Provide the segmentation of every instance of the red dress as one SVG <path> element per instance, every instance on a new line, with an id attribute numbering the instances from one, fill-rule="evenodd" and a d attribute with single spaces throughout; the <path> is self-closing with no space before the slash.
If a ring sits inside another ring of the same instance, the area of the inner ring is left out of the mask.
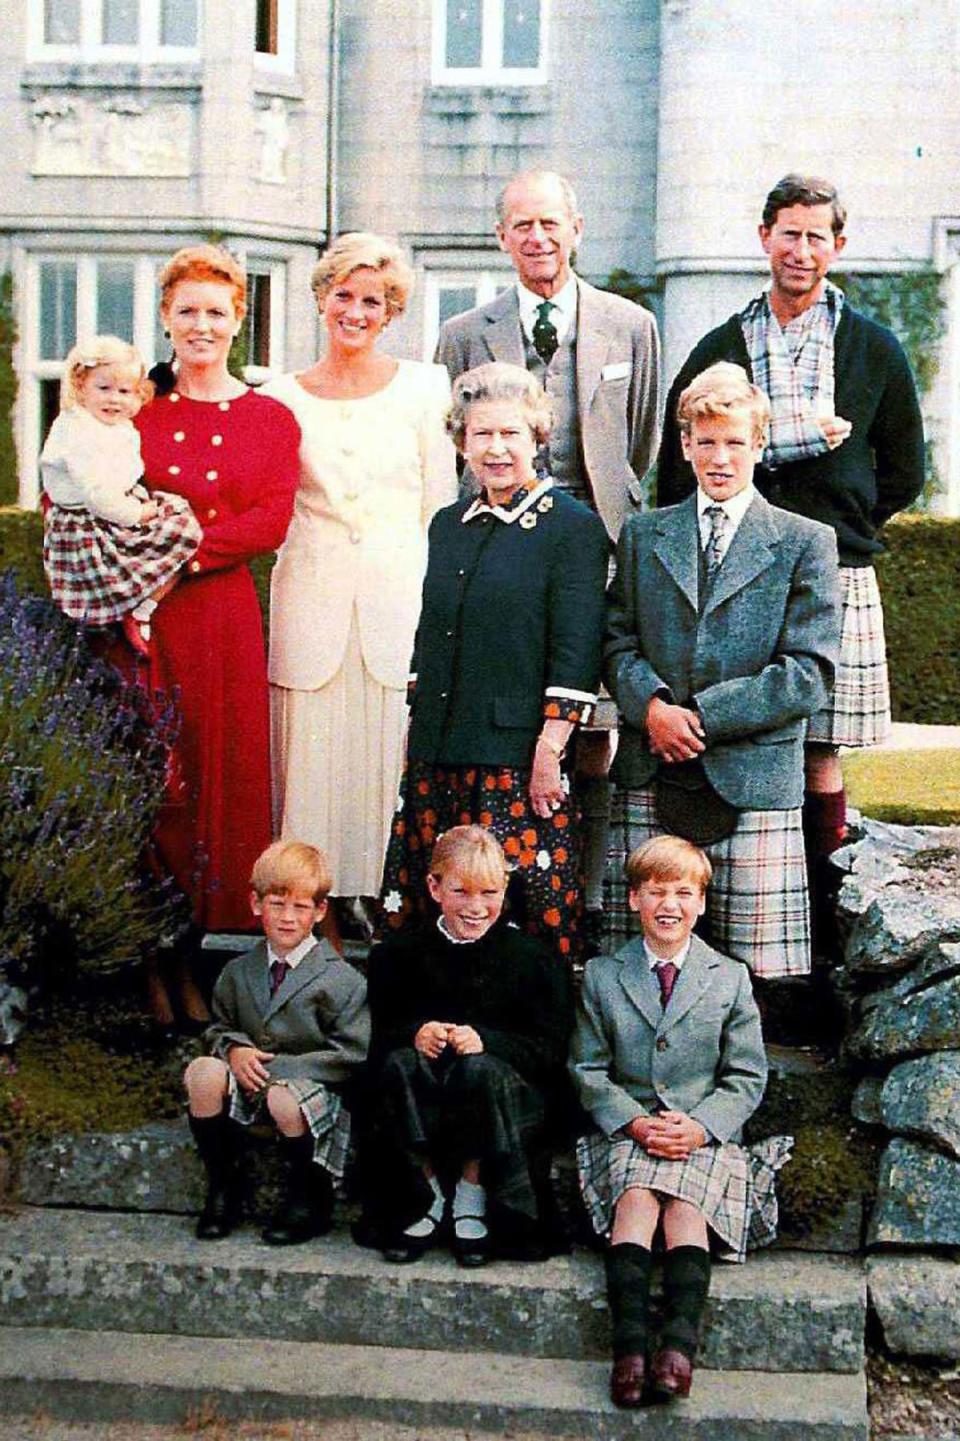
<path id="1" fill-rule="evenodd" d="M 166 490 L 186 497 L 203 529 L 203 542 L 171 594 L 160 603 L 152 622 L 151 686 L 175 702 L 180 726 L 177 744 L 177 787 L 162 811 L 154 837 L 159 858 L 191 900 L 195 922 L 205 930 L 250 928 L 249 877 L 253 861 L 271 840 L 268 698 L 262 617 L 247 560 L 278 548 L 286 535 L 298 480 L 299 428 L 291 413 L 278 402 L 250 391 L 230 401 L 200 402 L 174 392 L 149 404 L 138 417 L 146 481 L 152 490 Z"/>

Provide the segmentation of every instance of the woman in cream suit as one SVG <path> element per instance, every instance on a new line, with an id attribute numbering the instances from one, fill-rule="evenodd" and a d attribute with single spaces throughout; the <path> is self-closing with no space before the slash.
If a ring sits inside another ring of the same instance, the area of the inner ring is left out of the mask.
<path id="1" fill-rule="evenodd" d="M 327 332 L 326 354 L 307 371 L 282 377 L 264 389 L 289 407 L 301 426 L 300 479 L 293 520 L 272 577 L 270 655 L 272 754 L 276 831 L 323 848 L 332 863 L 334 897 L 373 897 L 379 892 L 383 859 L 401 771 L 407 671 L 419 612 L 428 525 L 435 511 L 456 497 L 455 453 L 444 431 L 450 384 L 444 367 L 386 357 L 377 350 L 378 337 L 393 317 L 403 312 L 412 284 L 412 272 L 395 244 L 369 233 L 340 236 L 317 264 L 311 282 Z"/>

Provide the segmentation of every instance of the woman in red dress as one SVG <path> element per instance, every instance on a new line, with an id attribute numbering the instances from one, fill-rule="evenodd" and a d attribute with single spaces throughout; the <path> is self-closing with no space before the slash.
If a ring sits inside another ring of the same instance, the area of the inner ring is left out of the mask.
<path id="1" fill-rule="evenodd" d="M 203 245 L 179 250 L 160 274 L 162 317 L 176 356 L 174 388 L 141 412 L 138 421 L 147 484 L 186 497 L 204 531 L 200 547 L 154 615 L 150 664 L 152 688 L 174 703 L 179 722 L 174 783 L 154 836 L 158 858 L 190 899 L 197 930 L 245 930 L 250 926 L 249 878 L 253 862 L 271 839 L 268 696 L 262 617 L 247 561 L 282 544 L 291 515 L 298 478 L 299 427 L 285 406 L 251 391 L 227 371 L 227 357 L 246 312 L 245 272 L 233 257 L 215 246 Z M 186 960 L 181 959 L 178 977 L 181 1007 L 188 1023 L 210 1019 Z M 168 1026 L 174 1018 L 161 974 L 153 971 L 149 996 L 155 1020 Z"/>

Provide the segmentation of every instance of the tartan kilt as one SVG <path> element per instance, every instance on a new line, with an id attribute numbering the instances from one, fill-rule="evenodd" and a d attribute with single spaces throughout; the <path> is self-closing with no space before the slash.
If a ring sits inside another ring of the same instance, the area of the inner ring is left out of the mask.
<path id="1" fill-rule="evenodd" d="M 880 744 L 889 737 L 891 722 L 890 698 L 882 603 L 873 566 L 857 567 L 841 566 L 839 571 L 842 595 L 842 628 L 839 660 L 833 693 L 826 706 L 811 718 L 808 730 L 807 742 L 859 748 Z"/>
<path id="2" fill-rule="evenodd" d="M 338 1181 L 343 1177 L 350 1146 L 351 1124 L 350 1114 L 339 1095 L 321 1082 L 305 1078 L 289 1078 L 269 1083 L 285 1087 L 291 1092 L 314 1139 L 313 1160 Z M 229 1117 L 243 1126 L 266 1123 L 273 1125 L 266 1104 L 266 1088 L 251 1097 L 245 1094 L 228 1068 L 229 1102 Z"/>
<path id="3" fill-rule="evenodd" d="M 97 627 L 119 620 L 165 582 L 171 579 L 197 550 L 203 532 L 184 498 L 159 492 L 152 497 L 161 506 L 158 518 L 142 526 L 121 526 L 92 515 L 89 511 L 68 509 L 55 504 L 50 507 L 44 523 L 44 565 L 53 598 L 68 617 Z M 151 498 L 144 488 L 136 485 L 131 493 L 145 501 Z"/>
<path id="4" fill-rule="evenodd" d="M 627 1189 L 646 1189 L 690 1203 L 700 1211 L 717 1239 L 716 1252 L 719 1259 L 743 1263 L 748 1248 L 761 1248 L 775 1240 L 778 1217 L 775 1174 L 789 1158 L 794 1139 L 786 1136 L 771 1137 L 748 1148 L 732 1143 L 711 1142 L 693 1152 L 684 1162 L 653 1157 L 631 1138 L 593 1132 L 578 1139 L 576 1155 L 579 1179 L 585 1206 L 596 1233 L 607 1236 L 611 1229 L 617 1204 Z"/>
<path id="5" fill-rule="evenodd" d="M 544 1096 L 505 1060 L 486 1053 L 431 1061 L 409 1046 L 389 1052 L 378 1077 L 382 1135 L 418 1167 L 426 1156 L 440 1169 L 449 1166 L 458 1171 L 464 1160 L 480 1160 L 482 1182 L 497 1206 L 535 1220 L 539 1214 L 536 1189 L 530 1166 L 530 1151 L 545 1134 L 547 1115 Z"/>
<path id="6" fill-rule="evenodd" d="M 706 900 L 706 937 L 717 950 L 747 964 L 754 975 L 765 978 L 808 974 L 811 966 L 808 892 L 800 809 L 742 812 L 732 836 L 703 847 L 714 869 Z M 629 852 L 653 836 L 666 833 L 656 815 L 652 782 L 638 788 L 615 788 L 612 805 L 608 863 L 604 883 L 605 949 L 615 951 L 640 929 L 637 919 L 629 910 L 624 869 Z"/>

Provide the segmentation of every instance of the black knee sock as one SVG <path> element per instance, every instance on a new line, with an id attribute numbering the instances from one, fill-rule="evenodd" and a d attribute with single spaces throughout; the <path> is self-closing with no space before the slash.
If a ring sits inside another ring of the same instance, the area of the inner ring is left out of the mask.
<path id="1" fill-rule="evenodd" d="M 634 1243 L 623 1242 L 610 1246 L 605 1255 L 607 1289 L 613 1336 L 613 1359 L 617 1360 L 626 1355 L 643 1354 L 646 1345 L 648 1303 L 652 1260 L 650 1250 Z"/>
<path id="2" fill-rule="evenodd" d="M 697 1246 L 678 1246 L 665 1253 L 663 1284 L 664 1288 L 664 1320 L 662 1338 L 662 1347 L 679 1350 L 691 1360 L 695 1359 L 701 1322 L 709 1290 L 711 1264 L 709 1252 Z"/>

